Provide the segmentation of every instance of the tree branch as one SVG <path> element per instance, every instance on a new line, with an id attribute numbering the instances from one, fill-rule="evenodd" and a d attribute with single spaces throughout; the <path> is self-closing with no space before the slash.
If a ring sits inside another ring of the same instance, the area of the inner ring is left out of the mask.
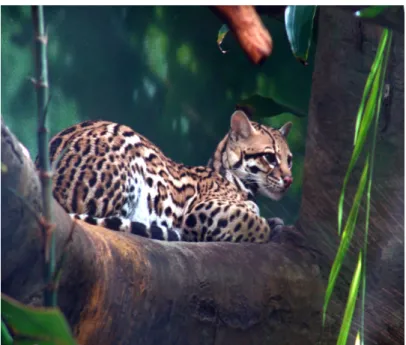
<path id="1" fill-rule="evenodd" d="M 281 244 L 185 243 L 162 242 L 142 238 L 134 235 L 115 232 L 78 221 L 73 230 L 73 235 L 67 247 L 58 293 L 58 303 L 73 328 L 78 343 L 83 344 L 173 344 L 242 344 L 287 343 L 314 344 L 320 331 L 320 313 L 323 296 L 323 287 L 319 280 L 318 269 L 308 251 L 287 239 L 280 239 Z M 6 188 L 2 188 L 2 259 L 3 263 L 2 292 L 25 303 L 40 304 L 42 297 L 42 265 L 41 254 L 42 242 L 36 219 L 24 203 Z M 4 185 L 17 190 L 36 210 L 40 210 L 40 184 L 31 161 L 22 154 L 21 146 L 2 121 L 2 162 L 8 166 L 8 173 L 2 175 Z M 72 223 L 68 215 L 54 201 L 55 236 L 56 252 L 60 255 L 71 233 Z"/>

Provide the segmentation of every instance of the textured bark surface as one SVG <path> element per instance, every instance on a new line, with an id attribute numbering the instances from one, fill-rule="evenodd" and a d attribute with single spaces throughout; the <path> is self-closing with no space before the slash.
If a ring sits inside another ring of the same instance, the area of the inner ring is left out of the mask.
<path id="1" fill-rule="evenodd" d="M 326 279 L 336 253 L 338 243 L 337 228 L 337 206 L 342 184 L 352 151 L 353 137 L 356 115 L 367 76 L 375 54 L 381 31 L 378 26 L 362 23 L 347 10 L 330 7 L 320 7 L 319 30 L 311 99 L 310 103 L 302 202 L 298 226 L 308 239 L 323 255 L 320 264 Z M 387 82 L 390 86 L 390 99 L 383 108 L 377 147 L 373 187 L 368 249 L 366 319 L 367 341 L 372 344 L 403 344 L 404 336 L 404 124 L 404 33 L 394 32 L 392 54 L 389 62 Z M 351 249 L 338 283 L 337 292 L 329 313 L 331 329 L 326 332 L 326 343 L 334 343 L 331 337 L 337 331 L 359 249 L 363 240 L 364 214 L 360 213 L 360 224 L 355 234 L 355 244 Z M 354 172 L 355 178 L 350 181 L 346 199 L 348 212 L 363 164 L 358 164 Z"/>
<path id="2" fill-rule="evenodd" d="M 73 229 L 73 237 L 67 248 L 67 260 L 64 266 L 58 294 L 58 303 L 72 327 L 79 344 L 270 344 L 315 344 L 320 334 L 320 314 L 323 292 L 318 266 L 313 264 L 313 256 L 301 246 L 295 245 L 294 236 L 280 236 L 279 242 L 261 245 L 222 243 L 178 243 L 153 241 L 129 234 L 123 234 L 78 222 Z M 9 171 L 2 175 L 1 239 L 2 243 L 2 292 L 25 303 L 40 304 L 42 299 L 42 236 L 34 215 L 40 208 L 39 182 L 30 159 L 22 153 L 22 147 L 2 123 L 2 161 Z M 60 254 L 72 228 L 71 220 L 55 201 L 56 239 L 56 251 Z M 286 233 L 294 234 L 286 228 Z"/>

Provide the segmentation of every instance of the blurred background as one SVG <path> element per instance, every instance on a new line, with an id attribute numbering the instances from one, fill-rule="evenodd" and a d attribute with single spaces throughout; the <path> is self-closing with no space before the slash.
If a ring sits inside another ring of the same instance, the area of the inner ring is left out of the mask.
<path id="1" fill-rule="evenodd" d="M 105 119 L 128 125 L 158 145 L 166 155 L 177 161 L 190 165 L 205 165 L 228 129 L 230 117 L 237 103 L 253 95 L 268 97 L 285 106 L 307 114 L 310 95 L 315 45 L 311 47 L 308 67 L 299 63 L 292 54 L 286 35 L 283 18 L 261 17 L 272 36 L 274 43 L 273 53 L 263 66 L 256 66 L 251 63 L 231 35 L 227 35 L 222 47 L 228 51 L 224 55 L 217 46 L 217 35 L 222 23 L 207 7 L 159 6 L 110 7 L 106 6 L 57 7 L 45 6 L 45 20 L 49 37 L 48 56 L 51 99 L 48 115 L 48 123 L 52 135 L 73 124 L 88 119 Z M 30 80 L 34 73 L 32 49 L 33 45 L 31 8 L 23 6 L 1 6 L 1 113 L 7 125 L 29 150 L 32 157 L 36 157 L 36 105 L 35 90 Z M 277 127 L 288 121 L 293 121 L 293 127 L 288 139 L 293 155 L 293 169 L 294 183 L 285 197 L 279 202 L 259 198 L 262 215 L 267 217 L 278 216 L 291 223 L 295 221 L 300 205 L 307 118 L 285 113 L 272 117 L 263 117 L 260 122 Z"/>

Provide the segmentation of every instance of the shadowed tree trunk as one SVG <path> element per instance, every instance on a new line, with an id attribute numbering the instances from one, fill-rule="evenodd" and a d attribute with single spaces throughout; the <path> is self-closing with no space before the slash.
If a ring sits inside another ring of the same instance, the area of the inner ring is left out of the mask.
<path id="1" fill-rule="evenodd" d="M 319 30 L 309 114 L 303 184 L 303 195 L 299 220 L 296 224 L 307 237 L 310 243 L 324 255 L 319 264 L 326 280 L 338 246 L 337 223 L 337 207 L 344 177 L 351 157 L 356 116 L 363 90 L 376 50 L 382 28 L 369 24 L 362 24 L 346 10 L 332 7 L 320 7 Z M 371 217 L 368 247 L 366 318 L 367 342 L 373 344 L 403 344 L 404 301 L 404 160 L 404 33 L 394 32 L 391 55 L 389 61 L 387 82 L 390 86 L 390 99 L 382 108 L 379 138 L 377 142 L 372 194 Z M 338 282 L 336 298 L 329 310 L 332 333 L 336 332 L 340 324 L 345 301 L 360 247 L 363 242 L 365 214 L 359 213 L 360 224 L 355 231 L 355 245 L 351 248 Z M 346 211 L 348 211 L 357 186 L 364 159 L 362 156 L 353 174 L 357 177 L 350 181 L 346 195 Z M 334 343 L 332 338 L 328 343 Z"/>
<path id="2" fill-rule="evenodd" d="M 79 344 L 316 344 L 322 335 L 320 313 L 324 292 L 315 259 L 296 237 L 282 236 L 280 242 L 261 245 L 221 243 L 166 243 L 115 232 L 78 222 L 73 229 L 73 236 L 67 247 L 67 257 L 59 287 L 58 303 L 72 326 Z M 351 153 L 355 116 L 380 33 L 376 26 L 362 25 L 347 11 L 322 6 L 319 17 L 319 33 L 307 138 L 302 207 L 297 227 L 307 238 L 309 243 L 322 254 L 317 260 L 326 279 L 337 248 L 336 213 L 338 196 Z M 390 344 L 403 342 L 403 234 L 404 176 L 403 34 L 395 33 L 389 72 L 391 98 L 382 118 L 387 127 L 378 140 L 378 155 L 372 199 L 373 203 L 368 260 L 367 336 L 370 343 Z M 40 304 L 42 299 L 42 237 L 33 213 L 40 213 L 39 182 L 32 163 L 2 122 L 2 161 L 9 171 L 2 175 L 2 292 L 25 303 Z M 334 344 L 355 260 L 356 245 L 349 256 L 339 281 L 338 292 L 331 306 L 323 343 Z M 71 220 L 55 202 L 57 254 L 61 252 L 72 228 Z M 358 180 L 350 180 L 348 196 L 350 201 Z M 359 246 L 362 238 L 360 226 L 356 238 Z M 294 229 L 285 227 L 286 234 L 295 234 Z"/>

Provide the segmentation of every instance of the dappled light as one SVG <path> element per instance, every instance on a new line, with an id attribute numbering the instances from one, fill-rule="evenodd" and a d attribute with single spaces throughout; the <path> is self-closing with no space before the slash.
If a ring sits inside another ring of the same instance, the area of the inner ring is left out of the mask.
<path id="1" fill-rule="evenodd" d="M 168 46 L 168 38 L 165 32 L 156 26 L 152 24 L 147 28 L 146 35 L 144 39 L 144 52 L 146 56 L 147 62 L 152 71 L 163 81 L 166 81 L 168 77 L 168 64 L 167 60 Z"/>
<path id="2" fill-rule="evenodd" d="M 182 44 L 177 50 L 177 59 L 179 63 L 180 64 L 188 69 L 190 72 L 195 73 L 197 72 L 197 61 L 195 57 L 194 57 L 190 46 L 186 44 Z"/>
<path id="3" fill-rule="evenodd" d="M 143 84 L 144 90 L 147 95 L 149 98 L 153 98 L 157 90 L 156 91 L 156 86 L 148 77 L 144 77 L 143 80 Z"/>

